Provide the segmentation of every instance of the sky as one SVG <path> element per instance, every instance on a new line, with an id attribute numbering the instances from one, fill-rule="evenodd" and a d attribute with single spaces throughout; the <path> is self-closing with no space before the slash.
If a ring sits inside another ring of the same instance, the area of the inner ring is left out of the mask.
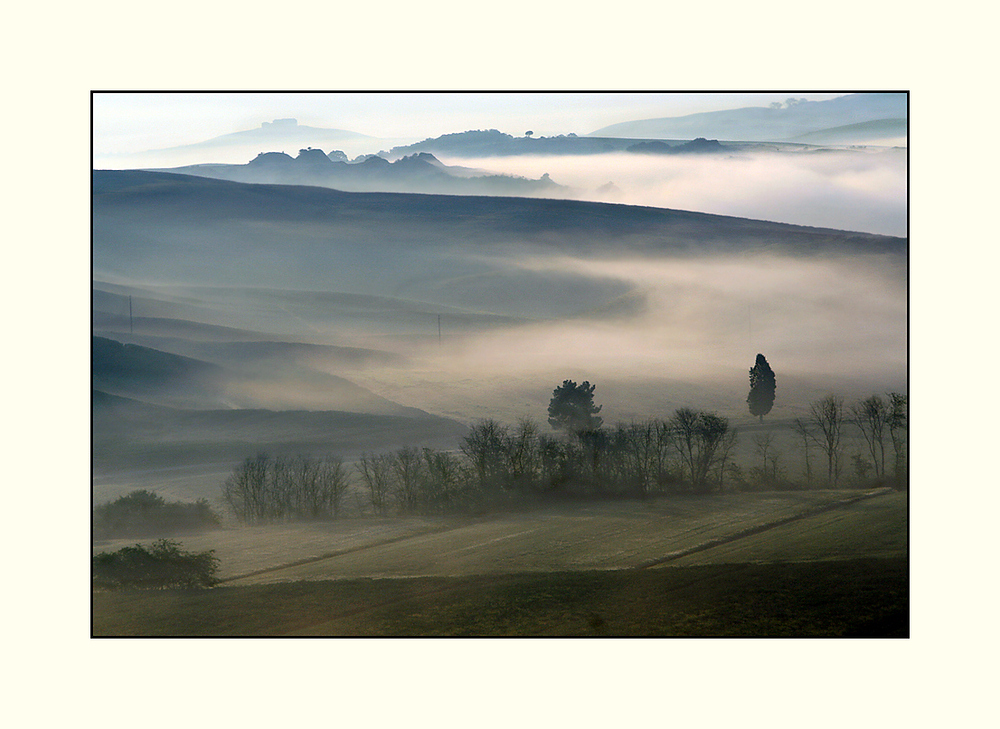
<path id="1" fill-rule="evenodd" d="M 786 91 L 769 93 L 616 93 L 536 92 L 484 93 L 465 92 L 161 93 L 94 92 L 93 97 L 94 166 L 99 168 L 164 167 L 201 163 L 244 164 L 260 150 L 255 142 L 208 150 L 197 147 L 167 154 L 156 151 L 194 144 L 235 132 L 255 129 L 276 119 L 295 118 L 300 126 L 355 132 L 369 137 L 318 141 L 325 152 L 335 148 L 353 157 L 469 129 L 496 129 L 518 137 L 530 130 L 537 136 L 584 135 L 615 123 L 748 107 L 762 107 L 791 98 L 819 101 L 848 94 Z M 571 186 L 577 198 L 607 201 L 597 190 L 610 181 L 618 191 L 611 201 L 893 235 L 907 235 L 906 154 L 894 155 L 856 155 L 852 161 L 803 157 L 721 159 L 625 156 L 454 158 L 438 155 L 442 162 L 537 179 L 548 173 L 558 184 Z"/>
<path id="2" fill-rule="evenodd" d="M 296 118 L 300 125 L 347 130 L 385 139 L 420 139 L 473 129 L 495 129 L 518 136 L 531 129 L 538 137 L 574 133 L 583 135 L 614 123 L 754 106 L 765 106 L 792 96 L 817 101 L 842 96 L 846 93 L 783 92 L 773 93 L 430 93 L 99 93 L 93 94 L 93 131 L 95 156 L 133 153 L 200 142 L 224 134 L 251 129 L 278 118 Z"/>

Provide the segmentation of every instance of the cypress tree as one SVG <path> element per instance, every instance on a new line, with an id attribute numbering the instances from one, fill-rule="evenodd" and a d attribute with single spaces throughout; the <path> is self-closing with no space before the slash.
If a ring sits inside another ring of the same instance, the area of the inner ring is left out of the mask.
<path id="1" fill-rule="evenodd" d="M 770 367 L 764 355 L 758 353 L 754 367 L 749 370 L 750 390 L 747 400 L 751 414 L 759 417 L 761 421 L 764 415 L 771 411 L 775 397 L 776 386 L 774 373 Z"/>

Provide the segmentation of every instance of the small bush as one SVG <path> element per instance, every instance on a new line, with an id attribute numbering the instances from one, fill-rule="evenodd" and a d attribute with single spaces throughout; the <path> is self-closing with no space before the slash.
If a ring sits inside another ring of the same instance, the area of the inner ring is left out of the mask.
<path id="1" fill-rule="evenodd" d="M 132 537 L 151 536 L 171 532 L 194 531 L 216 527 L 221 523 L 218 515 L 213 512 L 207 500 L 201 499 L 194 503 L 168 502 L 155 493 L 140 488 L 109 503 L 97 506 L 94 511 L 94 533 L 97 538 Z"/>
<path id="2" fill-rule="evenodd" d="M 219 561 L 214 555 L 214 550 L 198 553 L 181 551 L 179 542 L 161 539 L 146 547 L 140 544 L 123 548 L 115 552 L 102 552 L 92 558 L 92 574 L 93 586 L 100 589 L 155 588 L 181 587 L 186 588 L 210 587 L 216 583 L 215 577 Z"/>

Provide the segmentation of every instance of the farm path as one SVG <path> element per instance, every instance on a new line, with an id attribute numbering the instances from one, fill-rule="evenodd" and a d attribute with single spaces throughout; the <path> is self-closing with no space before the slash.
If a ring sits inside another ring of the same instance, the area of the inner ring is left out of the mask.
<path id="1" fill-rule="evenodd" d="M 266 555 L 257 554 L 257 568 L 240 572 L 232 564 L 222 577 L 232 585 L 305 580 L 487 575 L 584 570 L 618 570 L 684 562 L 720 549 L 815 516 L 842 510 L 859 500 L 886 495 L 880 491 L 857 494 L 829 491 L 770 494 L 735 494 L 707 498 L 661 499 L 645 502 L 589 504 L 474 520 L 390 520 L 371 523 L 376 533 L 348 524 L 352 536 L 330 540 L 314 534 L 313 552 L 293 561 L 289 553 L 272 550 Z M 753 561 L 753 554 L 733 561 Z M 262 530 L 260 547 L 268 545 Z M 216 549 L 225 564 L 224 548 Z"/>

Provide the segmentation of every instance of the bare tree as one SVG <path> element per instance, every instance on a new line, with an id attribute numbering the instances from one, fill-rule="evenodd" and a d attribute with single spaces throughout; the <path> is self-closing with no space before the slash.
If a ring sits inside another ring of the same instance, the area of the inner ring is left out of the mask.
<path id="1" fill-rule="evenodd" d="M 774 445 L 774 438 L 772 433 L 757 434 L 753 436 L 753 441 L 756 453 L 761 459 L 761 466 L 752 468 L 751 472 L 759 474 L 759 478 L 763 486 L 772 486 L 777 478 L 776 470 L 777 462 L 775 459 L 777 455 Z M 775 473 L 769 472 L 768 467 L 769 460 L 771 460 L 775 468 Z"/>
<path id="2" fill-rule="evenodd" d="M 829 486 L 836 487 L 840 472 L 840 462 L 842 453 L 841 436 L 845 417 L 844 412 L 843 399 L 831 394 L 822 399 L 811 404 L 810 409 L 811 423 L 817 427 L 820 434 L 815 438 L 826 455 L 828 464 L 827 482 Z"/>
<path id="3" fill-rule="evenodd" d="M 342 499 L 349 485 L 348 473 L 340 458 L 331 456 L 321 460 L 318 465 L 318 476 L 321 501 L 330 516 L 336 517 L 340 514 Z"/>
<path id="4" fill-rule="evenodd" d="M 611 445 L 609 455 L 612 462 L 611 468 L 614 473 L 614 477 L 622 489 L 633 492 L 640 496 L 646 496 L 653 487 L 664 468 L 665 450 L 663 446 L 662 429 L 654 420 L 642 423 L 618 424 L 610 436 Z"/>
<path id="5" fill-rule="evenodd" d="M 502 442 L 505 461 L 505 470 L 509 486 L 524 490 L 532 489 L 537 483 L 541 468 L 541 457 L 538 438 L 540 428 L 529 418 L 521 418 L 513 429 L 505 433 Z"/>
<path id="6" fill-rule="evenodd" d="M 476 478 L 478 488 L 484 492 L 498 488 L 507 481 L 507 474 L 504 466 L 505 452 L 510 435 L 508 429 L 494 419 L 486 419 L 474 424 L 460 446 L 461 453 L 468 459 Z"/>
<path id="7" fill-rule="evenodd" d="M 885 477 L 885 453 L 886 449 L 885 438 L 891 412 L 885 400 L 879 395 L 872 396 L 851 406 L 852 421 L 858 426 L 867 444 L 876 481 Z"/>
<path id="8" fill-rule="evenodd" d="M 896 483 L 902 486 L 906 484 L 908 475 L 906 447 L 907 449 L 907 432 L 908 428 L 907 397 L 899 393 L 892 392 L 888 394 L 889 400 L 889 414 L 887 420 L 887 425 L 894 451 L 894 474 Z"/>
<path id="9" fill-rule="evenodd" d="M 267 454 L 262 453 L 254 457 L 249 457 L 235 467 L 232 473 L 224 482 L 222 490 L 224 499 L 239 521 L 253 523 L 266 520 L 268 510 L 266 497 L 268 468 L 270 460 Z"/>
<path id="10" fill-rule="evenodd" d="M 321 487 L 318 460 L 304 456 L 299 456 L 290 465 L 292 480 L 292 492 L 293 498 L 289 499 L 291 508 L 290 513 L 303 518 L 315 519 L 325 515 L 326 510 Z"/>
<path id="11" fill-rule="evenodd" d="M 391 454 L 363 454 L 356 466 L 364 485 L 368 489 L 369 501 L 376 514 L 385 514 L 388 509 L 393 480 L 393 458 Z"/>
<path id="12" fill-rule="evenodd" d="M 424 467 L 421 474 L 421 493 L 425 502 L 432 506 L 443 509 L 451 505 L 461 496 L 467 477 L 459 458 L 449 453 L 428 448 L 423 448 Z"/>
<path id="13" fill-rule="evenodd" d="M 718 454 L 718 467 L 719 489 L 720 493 L 724 491 L 724 481 L 728 468 L 727 464 L 732 451 L 736 444 L 738 439 L 738 432 L 735 428 L 727 431 L 720 444 Z"/>
<path id="14" fill-rule="evenodd" d="M 728 420 L 717 415 L 688 408 L 681 408 L 676 411 L 671 423 L 674 434 L 674 445 L 695 489 L 701 491 L 707 490 L 708 477 L 717 462 L 718 451 L 728 431 Z"/>
<path id="15" fill-rule="evenodd" d="M 542 434 L 540 434 L 538 440 L 540 478 L 543 488 L 553 488 L 561 485 L 567 467 L 568 455 L 567 451 L 568 445 L 565 441 Z"/>
<path id="16" fill-rule="evenodd" d="M 794 421 L 794 428 L 797 434 L 802 440 L 802 447 L 804 452 L 805 468 L 805 477 L 807 488 L 811 486 L 812 482 L 812 475 L 810 453 L 810 444 L 815 440 L 813 435 L 809 429 L 808 424 L 797 418 Z"/>
<path id="17" fill-rule="evenodd" d="M 393 467 L 395 476 L 394 483 L 396 498 L 398 503 L 404 512 L 414 512 L 419 504 L 421 478 L 423 466 L 423 462 L 420 451 L 415 448 L 404 448 L 396 452 L 393 462 Z"/>

